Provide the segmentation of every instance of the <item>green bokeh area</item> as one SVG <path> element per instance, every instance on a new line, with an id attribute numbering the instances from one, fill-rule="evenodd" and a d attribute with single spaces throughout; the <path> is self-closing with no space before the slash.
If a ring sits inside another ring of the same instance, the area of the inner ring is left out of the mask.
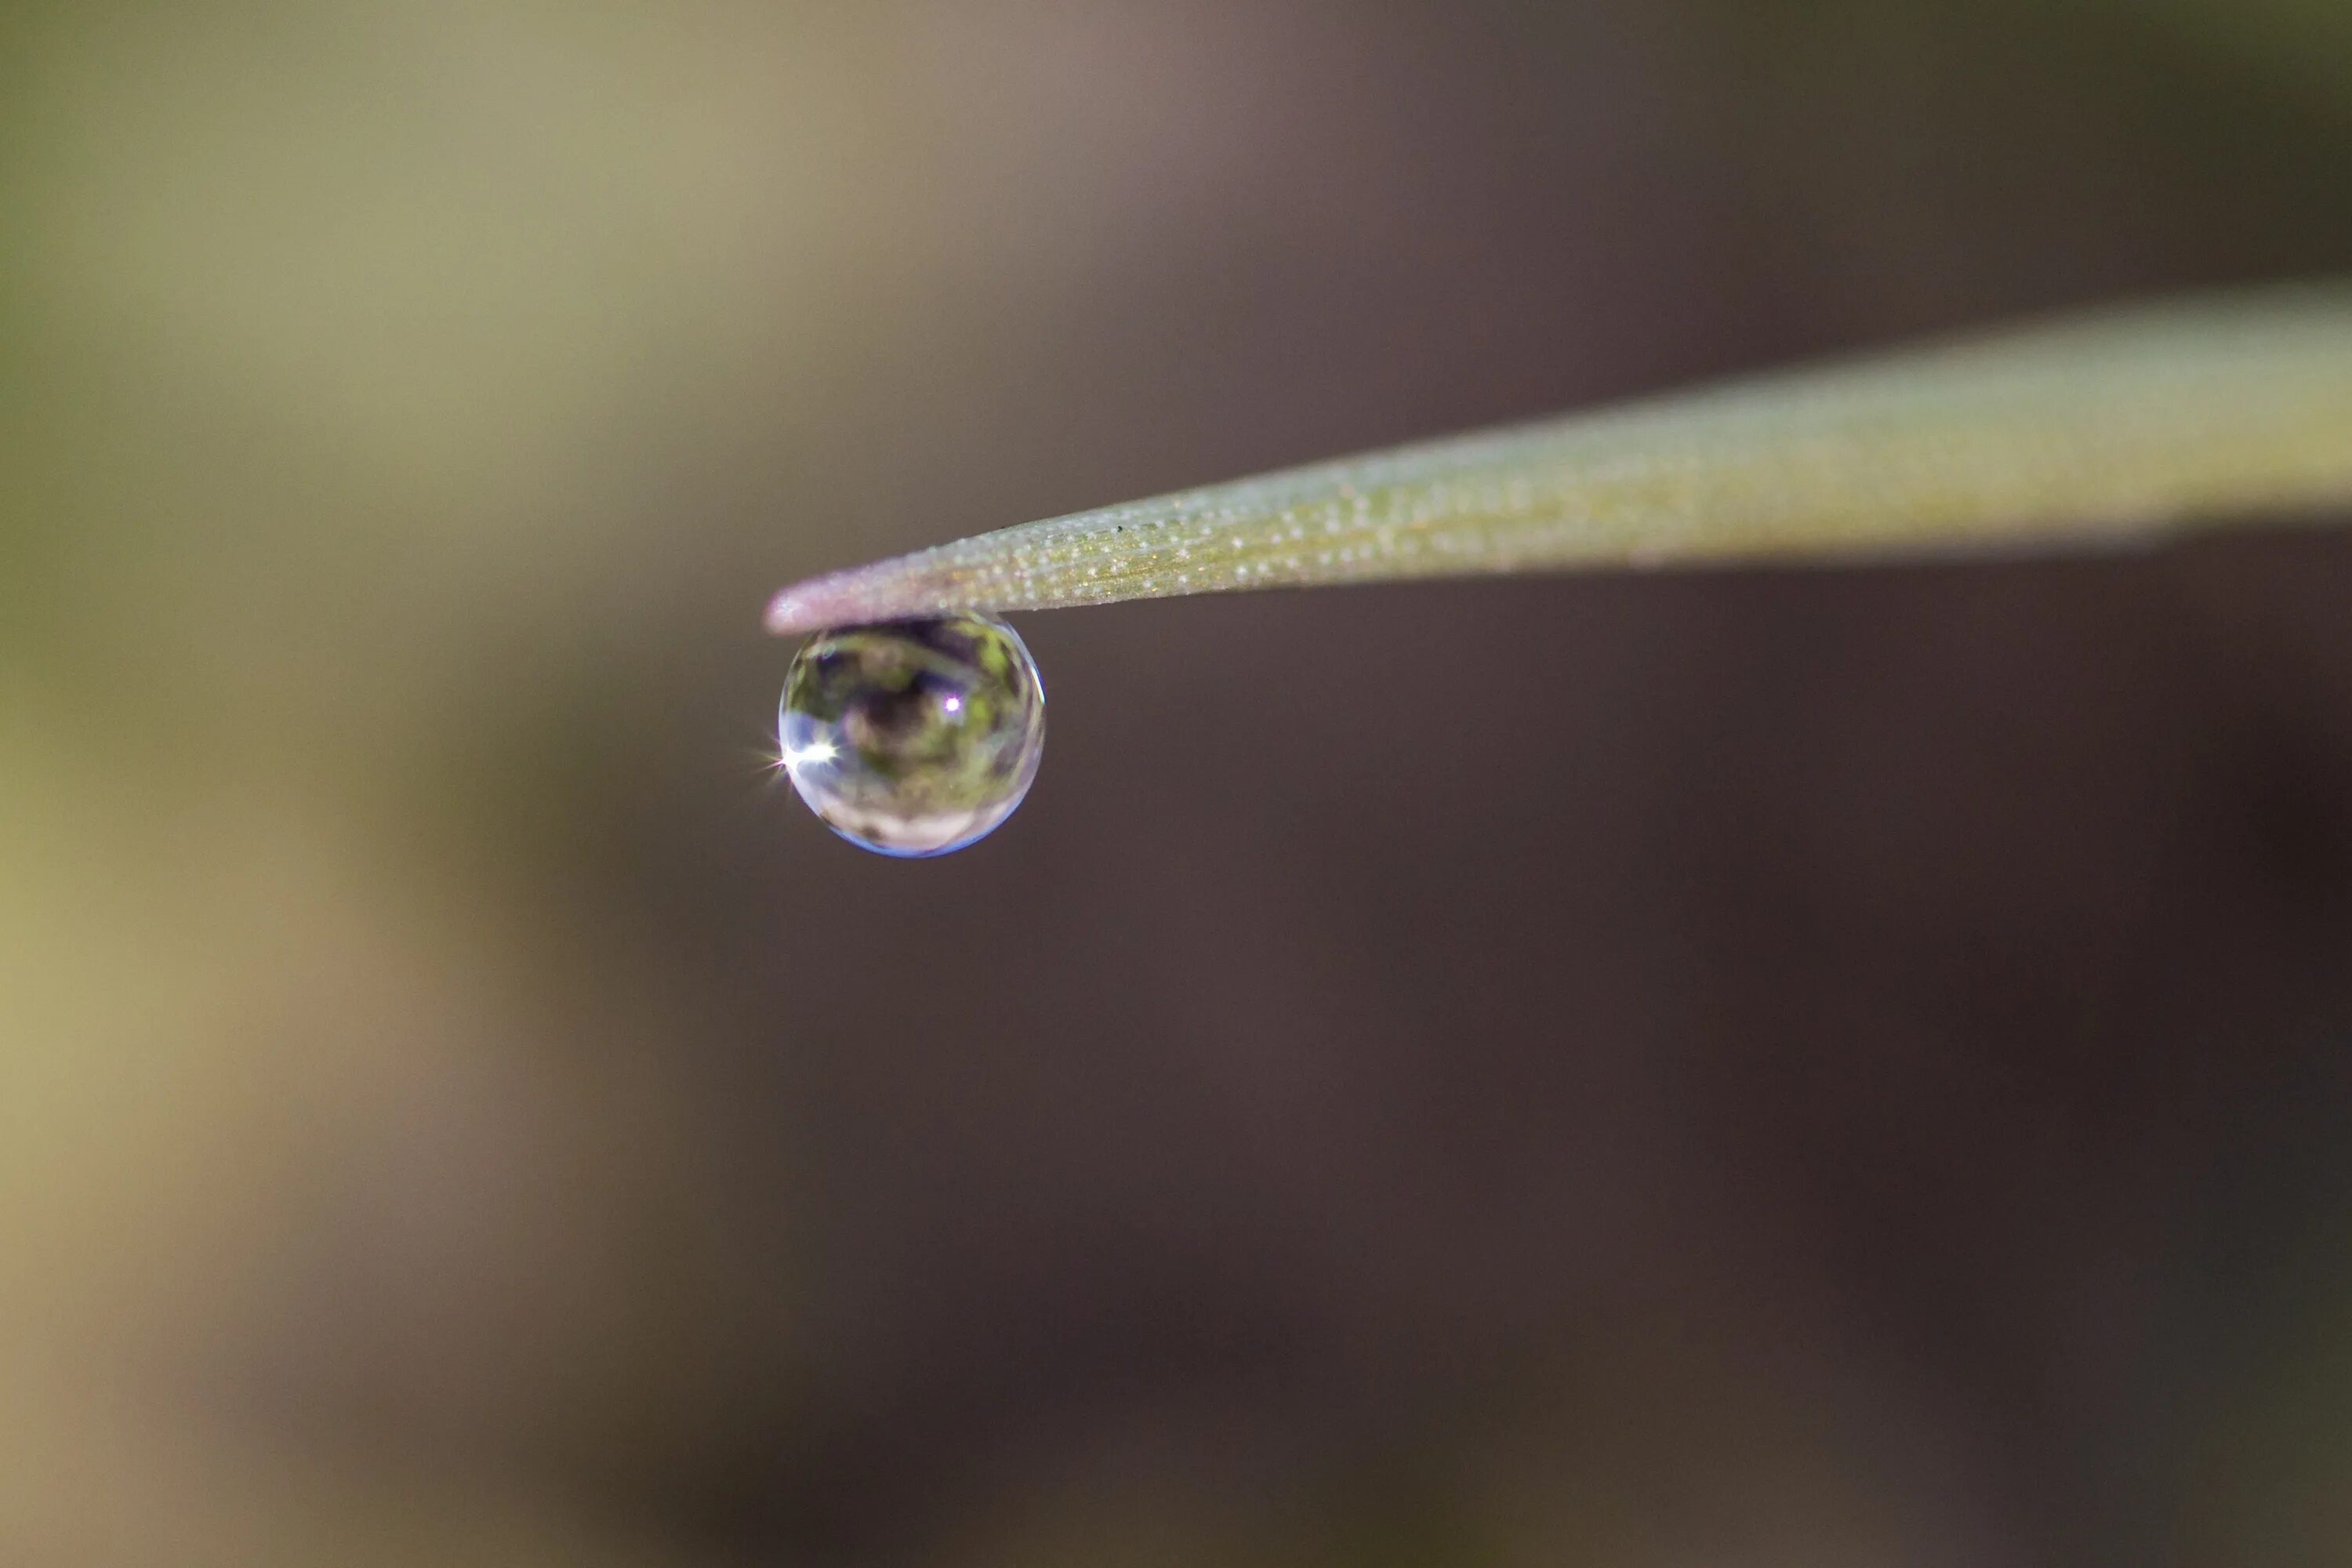
<path id="1" fill-rule="evenodd" d="M 1039 798 L 972 854 L 898 868 L 844 851 L 788 799 L 771 728 L 791 650 L 759 637 L 761 601 L 782 582 L 1013 521 L 1927 331 L 2140 293 L 2352 269 L 2352 8 L 2326 0 L 1137 4 L 14 3 L 0 6 L 0 1563 L 33 1565 L 1050 1563 L 2310 1563 L 2352 1558 L 2352 1123 L 2338 1066 L 2347 1039 L 2339 554 L 2327 541 L 2057 574 L 1637 587 L 1539 584 L 1024 620 L 1060 707 Z M 2087 795 L 2045 845 L 2019 781 L 2159 778 L 2145 796 Z M 2044 728 L 1985 719 L 2048 689 L 2083 700 Z M 1869 791 L 1892 733 L 1951 749 Z M 1809 1001 L 1738 985 L 1838 958 Z M 1950 942 L 1937 914 L 1980 894 L 2000 914 Z M 2061 658 L 2122 647 L 2111 691 Z"/>

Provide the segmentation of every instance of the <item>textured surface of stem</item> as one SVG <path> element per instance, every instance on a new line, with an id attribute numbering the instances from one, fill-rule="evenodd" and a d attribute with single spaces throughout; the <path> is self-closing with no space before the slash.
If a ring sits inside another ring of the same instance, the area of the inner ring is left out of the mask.
<path id="1" fill-rule="evenodd" d="M 1013 611 L 1239 589 L 1573 568 L 1882 557 L 2071 548 L 2229 520 L 2310 516 L 2352 500 L 2352 287 L 2332 286 L 2133 310 L 1772 376 L 1592 414 L 1410 446 L 1002 530 L 795 584 L 774 596 L 767 623 L 778 634 L 961 610 Z"/>

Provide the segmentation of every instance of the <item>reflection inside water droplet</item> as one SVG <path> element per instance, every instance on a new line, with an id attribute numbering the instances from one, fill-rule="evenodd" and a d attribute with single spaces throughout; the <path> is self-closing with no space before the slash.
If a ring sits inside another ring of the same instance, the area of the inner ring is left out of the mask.
<path id="1" fill-rule="evenodd" d="M 878 853 L 908 858 L 943 854 L 973 843 L 995 828 L 1018 806 L 1034 779 L 1044 740 L 1044 691 L 1034 662 L 1018 635 L 1003 622 L 972 614 L 940 618 L 829 629 L 811 639 L 794 658 L 780 709 L 781 759 L 803 800 L 840 836 Z"/>

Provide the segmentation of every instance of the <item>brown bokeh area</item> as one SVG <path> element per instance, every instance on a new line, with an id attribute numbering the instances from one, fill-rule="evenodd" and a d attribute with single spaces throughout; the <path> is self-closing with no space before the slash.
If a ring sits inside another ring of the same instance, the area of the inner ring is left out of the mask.
<path id="1" fill-rule="evenodd" d="M 2326 0 L 1921 3 L 869 5 L 36 4 L 0 26 L 0 1561 L 14 1564 L 2293 1564 L 2352 1548 L 2352 540 L 2315 528 L 2121 557 L 1926 568 L 1552 579 L 1207 598 L 1022 617 L 1053 699 L 1040 782 L 996 837 L 940 862 L 887 863 L 834 841 L 774 778 L 771 725 L 789 650 L 758 635 L 763 596 L 789 578 L 1010 521 L 1936 331 L 2123 296 L 2352 268 L 2352 13 Z"/>

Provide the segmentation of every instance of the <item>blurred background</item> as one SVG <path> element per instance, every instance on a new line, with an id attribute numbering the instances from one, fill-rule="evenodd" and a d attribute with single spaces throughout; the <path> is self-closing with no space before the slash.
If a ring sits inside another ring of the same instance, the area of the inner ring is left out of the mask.
<path id="1" fill-rule="evenodd" d="M 1955 568 L 1544 580 L 1237 596 L 1024 617 L 1055 703 L 1042 780 L 1004 831 L 949 861 L 890 864 L 835 842 L 772 777 L 772 709 L 791 649 L 758 635 L 765 594 L 793 577 L 1028 518 L 1947 329 L 2130 295 L 2352 268 L 2352 7 L 2331 0 L 1681 0 L 817 4 L 592 0 L 13 0 L 0 23 L 0 1552 L 9 1565 L 1378 1565 L 2305 1564 L 2352 1558 L 2352 538 L 2279 532 L 2121 559 Z"/>

